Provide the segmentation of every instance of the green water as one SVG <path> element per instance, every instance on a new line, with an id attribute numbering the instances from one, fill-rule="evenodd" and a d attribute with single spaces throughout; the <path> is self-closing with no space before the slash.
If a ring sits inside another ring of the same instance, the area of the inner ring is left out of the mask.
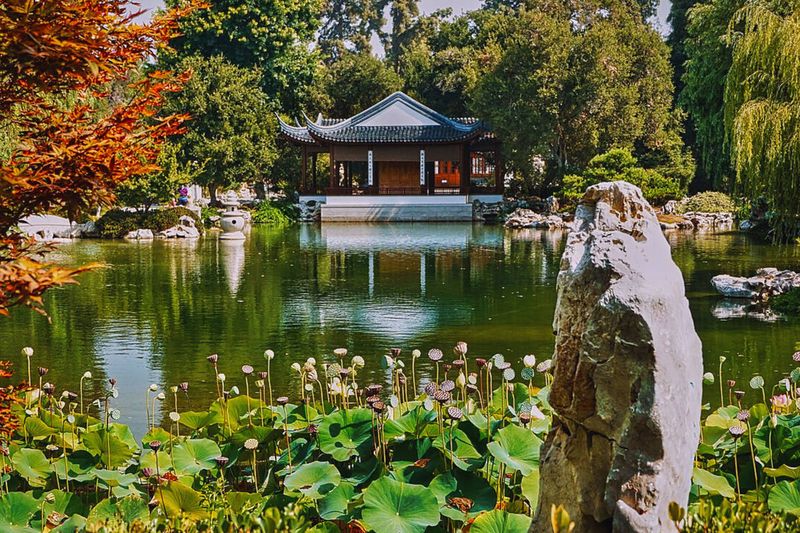
<path id="1" fill-rule="evenodd" d="M 460 339 L 469 342 L 471 356 L 499 353 L 514 361 L 533 351 L 541 360 L 552 354 L 552 317 L 555 304 L 555 281 L 565 235 L 540 231 L 505 232 L 502 228 L 468 224 L 292 226 L 287 229 L 255 227 L 245 243 L 224 243 L 213 237 L 190 241 L 140 243 L 81 241 L 61 246 L 54 259 L 69 264 L 102 261 L 109 266 L 81 277 L 81 285 L 53 291 L 45 298 L 52 322 L 26 310 L 16 310 L 11 319 L 0 319 L 0 358 L 8 357 L 16 363 L 20 377 L 28 373 L 18 350 L 28 344 L 37 350 L 31 364 L 50 368 L 46 380 L 74 390 L 83 371 L 91 370 L 95 394 L 111 376 L 117 379 L 122 420 L 142 429 L 145 389 L 152 382 L 167 386 L 188 380 L 191 388 L 183 406 L 205 407 L 214 397 L 213 373 L 205 357 L 212 352 L 220 354 L 220 370 L 229 376 L 229 383 L 241 382 L 240 366 L 248 362 L 258 370 L 267 368 L 262 353 L 268 347 L 278 354 L 273 363 L 273 386 L 292 397 L 298 395 L 298 378 L 289 366 L 312 355 L 319 361 L 330 360 L 333 348 L 343 346 L 368 360 L 364 372 L 373 380 L 384 380 L 377 359 L 391 347 L 401 347 L 407 356 L 413 348 L 450 347 Z M 761 372 L 770 384 L 791 367 L 795 341 L 800 340 L 800 320 L 765 322 L 750 318 L 719 320 L 711 312 L 720 299 L 712 292 L 708 280 L 717 273 L 748 274 L 762 266 L 800 269 L 800 253 L 793 247 L 775 248 L 736 234 L 671 236 L 675 258 L 685 275 L 694 321 L 704 345 L 706 367 L 716 369 L 719 355 L 727 355 L 726 376 L 742 380 Z M 429 371 L 422 361 L 417 373 Z"/>

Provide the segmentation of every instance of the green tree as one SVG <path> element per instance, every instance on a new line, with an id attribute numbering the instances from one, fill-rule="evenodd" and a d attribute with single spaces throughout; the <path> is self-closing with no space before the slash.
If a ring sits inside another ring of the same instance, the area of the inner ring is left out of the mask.
<path id="1" fill-rule="evenodd" d="M 296 112 L 303 107 L 306 97 L 306 89 L 312 85 L 318 72 L 319 61 L 318 54 L 310 46 L 319 27 L 322 0 L 276 0 L 264 1 L 212 0 L 208 9 L 195 10 L 180 22 L 181 35 L 170 41 L 176 52 L 178 61 L 185 57 L 196 55 L 207 57 L 222 55 L 230 62 L 241 67 L 259 69 L 262 74 L 261 83 L 273 106 L 283 110 Z M 179 4 L 186 0 L 167 0 L 168 7 Z"/>
<path id="2" fill-rule="evenodd" d="M 513 14 L 499 12 L 503 29 L 484 50 L 482 61 L 491 63 L 490 71 L 480 75 L 471 96 L 476 113 L 490 122 L 504 143 L 507 158 L 520 173 L 539 182 L 539 188 L 544 191 L 564 175 L 582 169 L 594 155 L 614 147 L 636 149 L 637 154 L 662 150 L 680 140 L 666 130 L 674 124 L 671 108 L 673 89 L 667 47 L 653 28 L 644 23 L 638 10 L 625 1 L 607 3 L 601 10 L 591 2 L 553 3 L 542 0 Z M 536 162 L 540 157 L 546 161 L 545 173 L 538 175 Z"/>
<path id="3" fill-rule="evenodd" d="M 372 53 L 371 39 L 373 35 L 383 36 L 382 29 L 385 23 L 383 12 L 389 0 L 327 0 L 323 15 L 323 24 L 319 31 L 318 43 L 322 52 L 331 60 L 338 60 L 348 51 L 354 51 L 358 53 Z"/>
<path id="4" fill-rule="evenodd" d="M 712 187 L 727 190 L 730 186 L 730 151 L 725 137 L 724 112 L 724 90 L 726 77 L 730 68 L 732 55 L 726 39 L 729 24 L 735 13 L 744 5 L 744 0 L 712 0 L 706 3 L 699 3 L 688 11 L 687 36 L 682 44 L 687 59 L 684 64 L 683 87 L 678 98 L 678 103 L 689 115 L 698 161 L 698 188 Z"/>
<path id="5" fill-rule="evenodd" d="M 418 0 L 391 0 L 390 17 L 392 26 L 390 35 L 384 37 L 384 46 L 387 58 L 394 62 L 398 60 L 402 54 L 404 48 L 412 42 L 414 34 L 415 21 L 419 15 L 419 9 Z"/>
<path id="6" fill-rule="evenodd" d="M 194 57 L 181 61 L 180 68 L 192 70 L 193 75 L 183 90 L 170 98 L 166 108 L 170 112 L 188 114 L 191 118 L 186 125 L 186 132 L 176 139 L 179 160 L 194 182 L 208 187 L 212 200 L 215 201 L 217 189 L 233 187 L 245 181 L 264 181 L 275 158 L 276 121 L 270 110 L 267 97 L 261 89 L 261 76 L 258 70 L 239 67 L 228 62 L 220 56 L 210 58 Z"/>
<path id="7" fill-rule="evenodd" d="M 178 144 L 168 142 L 163 144 L 156 163 L 160 168 L 156 171 L 148 174 L 132 177 L 128 179 L 117 187 L 116 192 L 117 199 L 122 205 L 139 208 L 147 212 L 153 205 L 167 201 L 175 197 L 177 190 L 182 183 L 190 182 L 190 177 L 186 172 L 185 167 L 178 162 Z"/>
<path id="8" fill-rule="evenodd" d="M 402 81 L 397 73 L 388 66 L 384 61 L 367 53 L 359 53 L 347 52 L 327 69 L 324 85 L 324 91 L 328 99 L 327 113 L 331 116 L 343 118 L 351 116 L 367 108 L 392 93 L 402 88 Z"/>
<path id="9" fill-rule="evenodd" d="M 612 181 L 623 180 L 639 187 L 647 200 L 656 205 L 661 205 L 667 201 L 679 198 L 683 191 L 678 181 L 662 175 L 656 170 L 641 167 L 638 160 L 629 150 L 621 149 L 612 149 L 591 159 L 582 175 L 568 175 L 564 177 L 564 184 L 561 194 L 563 199 L 568 203 L 575 203 L 582 197 L 587 187 L 598 183 Z"/>
<path id="10" fill-rule="evenodd" d="M 783 241 L 800 234 L 800 120 L 800 14 L 795 1 L 772 3 L 754 1 L 746 4 L 733 18 L 728 37 L 733 41 L 733 56 L 725 87 L 725 124 L 730 143 L 736 186 L 752 198 L 764 195 L 774 212 L 773 226 L 776 240 Z"/>

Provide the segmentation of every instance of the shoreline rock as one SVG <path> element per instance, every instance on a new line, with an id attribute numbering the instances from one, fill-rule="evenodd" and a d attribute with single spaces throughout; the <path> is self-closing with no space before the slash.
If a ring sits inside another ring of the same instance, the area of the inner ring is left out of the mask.
<path id="1" fill-rule="evenodd" d="M 505 227 L 514 229 L 533 228 L 554 230 L 555 229 L 565 229 L 568 225 L 566 221 L 560 216 L 555 214 L 547 215 L 537 213 L 530 209 L 518 208 L 508 217 L 505 223 Z"/>
<path id="2" fill-rule="evenodd" d="M 712 285 L 723 297 L 767 301 L 770 297 L 786 293 L 800 286 L 800 273 L 789 270 L 779 270 L 773 267 L 759 268 L 752 277 L 737 277 L 724 274 L 714 276 L 711 280 Z"/>

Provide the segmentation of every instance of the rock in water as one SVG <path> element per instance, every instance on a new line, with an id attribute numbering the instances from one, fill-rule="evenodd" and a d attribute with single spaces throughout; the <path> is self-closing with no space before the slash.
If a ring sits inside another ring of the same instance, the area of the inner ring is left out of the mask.
<path id="1" fill-rule="evenodd" d="M 555 412 L 553 426 L 541 450 L 540 503 L 530 531 L 549 531 L 551 505 L 563 505 L 580 532 L 655 532 L 671 530 L 667 509 L 672 500 L 686 508 L 699 432 L 702 372 L 701 343 L 695 332 L 681 274 L 671 257 L 670 249 L 655 214 L 638 188 L 623 181 L 590 186 L 577 210 L 558 275 L 558 300 L 554 321 L 556 342 L 550 402 Z"/>

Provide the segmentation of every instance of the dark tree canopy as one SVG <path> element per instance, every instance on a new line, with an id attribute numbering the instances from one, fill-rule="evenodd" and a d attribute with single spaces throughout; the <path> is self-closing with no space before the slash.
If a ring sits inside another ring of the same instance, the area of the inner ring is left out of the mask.
<path id="1" fill-rule="evenodd" d="M 182 19 L 180 27 L 183 34 L 170 42 L 176 51 L 178 60 L 183 57 L 198 55 L 206 57 L 222 55 L 230 62 L 241 67 L 259 69 L 262 74 L 262 87 L 272 102 L 282 109 L 300 109 L 305 97 L 304 90 L 312 85 L 318 68 L 318 58 L 310 46 L 319 27 L 322 4 L 321 0 L 272 0 L 268 1 L 212 0 L 208 9 L 197 11 Z M 167 0 L 167 5 L 181 4 L 184 0 Z"/>
<path id="2" fill-rule="evenodd" d="M 402 81 L 398 74 L 382 60 L 367 53 L 356 53 L 348 52 L 330 66 L 324 79 L 323 91 L 327 98 L 324 110 L 330 117 L 343 118 L 349 117 L 365 109 L 394 92 L 402 89 Z"/>
<path id="3" fill-rule="evenodd" d="M 382 36 L 385 23 L 383 12 L 389 0 L 327 0 L 322 19 L 323 23 L 319 31 L 318 42 L 321 50 L 329 60 L 337 60 L 348 51 L 354 51 L 358 53 L 372 53 L 371 39 L 373 35 Z"/>
<path id="4" fill-rule="evenodd" d="M 182 92 L 174 95 L 169 100 L 165 110 L 178 110 L 192 117 L 186 124 L 187 131 L 177 139 L 179 161 L 196 183 L 208 186 L 213 200 L 216 189 L 232 187 L 246 181 L 255 182 L 264 180 L 275 157 L 275 138 L 277 134 L 277 123 L 270 110 L 268 100 L 261 88 L 261 73 L 256 69 L 249 69 L 233 65 L 221 56 L 206 58 L 198 56 L 184 59 L 179 66 L 192 71 L 193 75 Z"/>

